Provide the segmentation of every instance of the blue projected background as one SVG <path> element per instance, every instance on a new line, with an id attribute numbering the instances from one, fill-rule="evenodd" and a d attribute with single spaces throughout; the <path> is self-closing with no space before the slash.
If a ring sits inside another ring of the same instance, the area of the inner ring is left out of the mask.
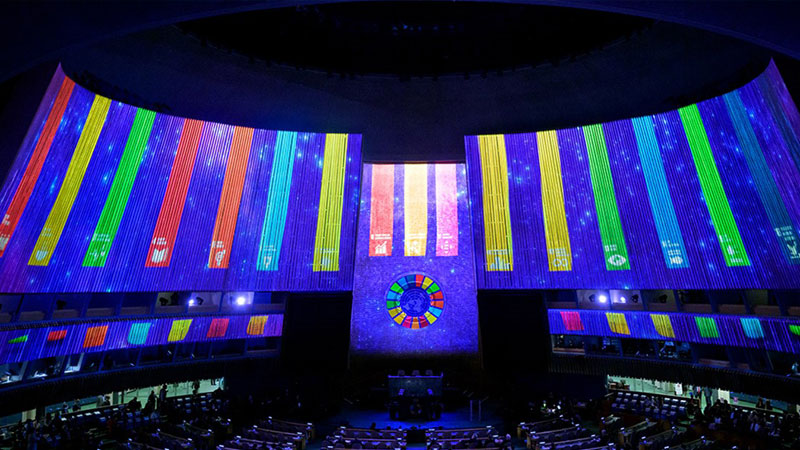
<path id="1" fill-rule="evenodd" d="M 467 160 L 475 241 L 478 288 L 490 289 L 580 289 L 623 288 L 647 289 L 676 288 L 703 289 L 752 288 L 791 289 L 800 287 L 800 116 L 774 64 L 752 82 L 730 93 L 670 112 L 574 128 L 522 134 L 466 136 Z"/>
<path id="2" fill-rule="evenodd" d="M 465 169 L 463 164 L 365 164 L 363 171 L 354 282 L 351 328 L 351 351 L 354 355 L 423 356 L 452 355 L 476 355 L 478 350 L 478 318 Z"/>

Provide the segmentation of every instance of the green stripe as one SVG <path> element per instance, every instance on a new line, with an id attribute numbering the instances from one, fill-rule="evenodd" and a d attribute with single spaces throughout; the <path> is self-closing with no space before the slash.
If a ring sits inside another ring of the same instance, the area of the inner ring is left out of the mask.
<path id="1" fill-rule="evenodd" d="M 796 335 L 800 336 L 800 325 L 794 325 L 790 324 L 789 326 L 790 332 Z"/>
<path id="2" fill-rule="evenodd" d="M 714 319 L 710 317 L 695 317 L 696 324 L 702 338 L 719 338 L 719 333 L 716 323 Z"/>
<path id="3" fill-rule="evenodd" d="M 595 203 L 607 270 L 629 270 L 630 268 L 625 240 L 618 209 L 606 144 L 604 137 L 602 125 L 598 124 L 583 127 L 587 148 L 590 171 Z"/>
<path id="4" fill-rule="evenodd" d="M 703 193 L 727 266 L 749 266 L 750 262 L 733 215 L 721 181 L 720 175 L 715 163 L 710 145 L 697 105 L 691 105 L 678 110 L 691 151 Z"/>
<path id="5" fill-rule="evenodd" d="M 118 229 L 147 143 L 154 123 L 155 112 L 139 108 L 137 112 L 123 153 L 110 190 L 84 259 L 83 266 L 98 267 L 104 266 L 108 253 Z"/>
<path id="6" fill-rule="evenodd" d="M 28 339 L 28 335 L 24 335 L 9 340 L 8 343 L 10 344 L 23 343 L 27 341 Z"/>

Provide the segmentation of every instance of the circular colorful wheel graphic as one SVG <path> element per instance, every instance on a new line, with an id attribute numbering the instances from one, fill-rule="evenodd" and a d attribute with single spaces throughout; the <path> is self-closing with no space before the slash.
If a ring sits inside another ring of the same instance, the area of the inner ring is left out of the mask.
<path id="1" fill-rule="evenodd" d="M 412 329 L 421 329 L 433 324 L 442 314 L 444 303 L 443 293 L 437 283 L 430 277 L 420 274 L 411 274 L 400 277 L 392 284 L 386 294 L 387 310 L 394 321 L 401 326 Z"/>

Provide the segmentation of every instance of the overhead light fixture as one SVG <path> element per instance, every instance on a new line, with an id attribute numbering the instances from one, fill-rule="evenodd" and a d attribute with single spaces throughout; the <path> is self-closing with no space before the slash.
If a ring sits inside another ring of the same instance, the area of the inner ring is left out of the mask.
<path id="1" fill-rule="evenodd" d="M 598 301 L 601 303 L 607 303 L 608 299 L 605 295 L 601 295 L 598 297 Z"/>
<path id="2" fill-rule="evenodd" d="M 246 303 L 246 299 L 244 296 L 240 296 L 236 298 L 236 304 L 239 306 L 244 306 Z"/>

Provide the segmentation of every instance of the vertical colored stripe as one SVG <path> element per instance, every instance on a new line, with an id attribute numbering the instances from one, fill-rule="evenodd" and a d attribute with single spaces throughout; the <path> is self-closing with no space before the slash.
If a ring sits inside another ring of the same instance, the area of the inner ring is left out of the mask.
<path id="1" fill-rule="evenodd" d="M 227 331 L 230 319 L 228 318 L 213 318 L 208 330 L 206 338 L 220 338 L 225 336 Z"/>
<path id="2" fill-rule="evenodd" d="M 608 270 L 629 270 L 630 266 L 624 235 L 619 214 L 603 128 L 600 124 L 583 127 L 587 148 L 591 179 L 601 238 L 603 246 L 606 268 Z"/>
<path id="3" fill-rule="evenodd" d="M 22 335 L 24 336 L 19 336 L 11 339 L 7 341 L 9 345 L 10 344 L 25 343 L 28 339 L 28 335 Z"/>
<path id="4" fill-rule="evenodd" d="M 606 315 L 609 327 L 612 332 L 617 334 L 630 335 L 630 332 L 626 318 L 624 313 L 617 313 L 607 312 Z"/>
<path id="5" fill-rule="evenodd" d="M 167 341 L 170 342 L 175 342 L 184 340 L 188 333 L 190 327 L 192 323 L 193 319 L 183 319 L 179 320 L 173 320 Z"/>
<path id="6" fill-rule="evenodd" d="M 555 131 L 536 132 L 539 155 L 539 163 L 540 169 L 544 227 L 548 253 L 548 265 L 550 271 L 570 271 L 572 267 L 572 258 L 569 234 L 566 219 L 559 148 Z"/>
<path id="7" fill-rule="evenodd" d="M 143 154 L 150 135 L 155 117 L 155 112 L 139 108 L 137 112 L 126 144 L 110 190 L 83 261 L 83 266 L 101 267 L 105 265 L 109 250 L 116 234 L 128 201 L 131 190 L 142 160 Z"/>
<path id="8" fill-rule="evenodd" d="M 765 103 L 774 119 L 781 137 L 786 145 L 790 154 L 794 161 L 796 166 L 800 169 L 800 137 L 798 128 L 792 124 L 789 108 L 796 108 L 792 101 L 791 96 L 786 92 L 779 74 L 774 66 L 774 62 L 771 62 L 767 70 L 768 75 L 764 74 L 757 78 L 760 91 L 765 98 Z M 777 89 L 784 90 L 785 94 L 781 96 Z M 788 103 L 785 105 L 782 99 L 788 99 Z M 775 76 L 778 79 L 770 79 Z"/>
<path id="9" fill-rule="evenodd" d="M 132 324 L 128 334 L 127 342 L 132 345 L 142 345 L 146 342 L 151 326 L 151 322 L 144 322 L 140 323 L 134 323 Z"/>
<path id="10" fill-rule="evenodd" d="M 145 267 L 168 267 L 171 259 L 189 185 L 192 175 L 196 157 L 199 146 L 203 122 L 191 119 L 185 119 L 176 154 L 170 173 L 169 179 L 149 248 Z"/>
<path id="11" fill-rule="evenodd" d="M 235 127 L 228 157 L 227 165 L 214 228 L 208 262 L 208 268 L 228 268 L 230 254 L 237 221 L 239 208 L 247 169 L 247 165 L 253 137 L 254 129 L 245 127 Z"/>
<path id="12" fill-rule="evenodd" d="M 313 271 L 338 271 L 340 247 L 345 174 L 348 134 L 326 134 L 323 162 L 323 168 L 314 251 Z"/>
<path id="13" fill-rule="evenodd" d="M 764 332 L 759 319 L 755 318 L 741 318 L 740 321 L 745 334 L 748 338 L 755 339 L 760 339 L 764 338 Z"/>
<path id="14" fill-rule="evenodd" d="M 252 316 L 249 321 L 246 331 L 247 335 L 263 335 L 268 316 Z"/>
<path id="15" fill-rule="evenodd" d="M 436 256 L 458 256 L 458 221 L 457 198 L 456 164 L 435 164 L 436 214 L 436 230 L 437 234 L 436 249 Z"/>
<path id="16" fill-rule="evenodd" d="M 710 317 L 695 317 L 695 322 L 699 332 L 702 338 L 719 338 L 719 332 L 714 318 Z"/>
<path id="17" fill-rule="evenodd" d="M 784 254 L 790 264 L 800 264 L 800 241 L 774 179 L 755 134 L 745 109 L 737 90 L 723 96 L 729 114 L 732 120 L 741 150 L 745 158 L 756 189 Z"/>
<path id="18" fill-rule="evenodd" d="M 691 151 L 703 193 L 727 266 L 749 266 L 750 262 L 732 213 L 714 159 L 708 138 L 697 105 L 692 105 L 678 109 Z"/>
<path id="19" fill-rule="evenodd" d="M 669 316 L 665 314 L 650 314 L 651 319 L 658 334 L 663 337 L 671 338 L 675 338 L 674 330 Z"/>
<path id="20" fill-rule="evenodd" d="M 662 253 L 667 267 L 671 269 L 689 267 L 688 257 L 670 193 L 661 154 L 655 134 L 653 121 L 649 115 L 632 119 L 640 161 L 645 180 L 651 210 L 660 242 Z"/>
<path id="21" fill-rule="evenodd" d="M 272 168 L 270 174 L 267 203 L 261 233 L 257 270 L 276 271 L 278 268 L 288 209 L 297 137 L 297 132 L 278 131 L 277 133 Z"/>
<path id="22" fill-rule="evenodd" d="M 48 334 L 46 341 L 49 342 L 53 342 L 62 340 L 66 337 L 67 333 L 67 329 L 61 329 L 63 330 L 58 330 L 50 331 Z"/>
<path id="23" fill-rule="evenodd" d="M 372 166 L 370 202 L 370 215 L 369 256 L 391 256 L 392 252 L 393 236 L 394 185 L 395 169 L 395 164 L 377 164 Z"/>
<path id="24" fill-rule="evenodd" d="M 580 313 L 576 311 L 561 311 L 560 314 L 566 330 L 569 331 L 581 331 L 584 329 L 583 324 L 580 317 Z"/>
<path id="25" fill-rule="evenodd" d="M 424 256 L 426 251 L 427 237 L 428 201 L 428 164 L 405 164 L 404 169 L 404 218 L 405 248 L 404 252 L 405 256 Z"/>
<path id="26" fill-rule="evenodd" d="M 105 342 L 105 340 L 108 330 L 108 325 L 104 325 L 102 326 L 98 326 L 90 327 L 87 329 L 83 345 L 84 349 L 102 346 Z"/>
<path id="27" fill-rule="evenodd" d="M 47 266 L 60 237 L 70 213 L 104 123 L 107 114 L 111 103 L 111 99 L 96 95 L 69 164 L 57 197 L 39 236 L 28 264 L 36 266 Z"/>
<path id="28" fill-rule="evenodd" d="M 479 143 L 480 161 L 482 181 L 482 193 L 484 228 L 487 271 L 513 271 L 513 248 L 510 209 L 508 177 L 508 165 L 506 152 L 505 139 L 503 135 L 487 135 L 478 137 Z"/>
<path id="29" fill-rule="evenodd" d="M 8 243 L 26 207 L 42 169 L 71 96 L 75 84 L 69 77 L 65 77 L 54 101 L 24 172 L 0 225 L 0 257 L 2 257 Z"/>

